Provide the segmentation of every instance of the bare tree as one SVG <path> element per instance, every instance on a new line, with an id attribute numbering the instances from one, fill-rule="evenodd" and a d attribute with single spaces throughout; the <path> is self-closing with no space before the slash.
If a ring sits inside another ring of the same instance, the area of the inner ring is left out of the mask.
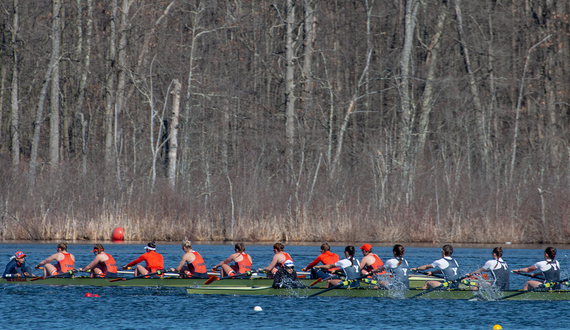
<path id="1" fill-rule="evenodd" d="M 412 121 L 412 104 L 410 94 L 411 83 L 410 74 L 410 67 L 412 55 L 412 48 L 416 23 L 416 17 L 419 4 L 419 0 L 406 0 L 405 7 L 405 28 L 404 45 L 402 51 L 400 62 L 401 78 L 400 90 L 401 98 L 402 123 L 400 137 L 401 143 L 400 151 L 402 156 L 401 161 L 405 163 L 409 162 L 408 156 L 410 151 L 411 135 L 413 122 Z"/>
<path id="2" fill-rule="evenodd" d="M 19 0 L 13 0 L 14 9 L 11 44 L 12 46 L 12 57 L 13 65 L 12 69 L 11 112 L 11 123 L 10 125 L 12 141 L 12 165 L 15 167 L 19 165 L 20 161 L 20 154 L 19 109 L 19 95 L 18 91 L 19 85 L 18 80 L 19 74 L 18 51 L 17 38 L 19 31 Z"/>
<path id="3" fill-rule="evenodd" d="M 52 39 L 52 54 L 55 58 L 52 70 L 53 70 L 51 86 L 50 111 L 50 162 L 52 170 L 56 169 L 59 165 L 60 127 L 60 104 L 59 100 L 60 94 L 59 80 L 60 76 L 60 68 L 59 63 L 61 51 L 61 30 L 62 26 L 61 17 L 61 0 L 53 0 Z"/>
<path id="4" fill-rule="evenodd" d="M 86 129 L 87 123 L 83 111 L 83 107 L 85 98 L 85 94 L 89 72 L 91 57 L 91 46 L 93 30 L 93 0 L 87 0 L 87 18 L 85 38 L 83 40 L 83 32 L 81 20 L 82 15 L 78 15 L 78 22 L 77 26 L 78 32 L 78 37 L 76 49 L 76 56 L 81 65 L 80 70 L 81 76 L 79 84 L 75 109 L 75 114 L 81 122 L 81 148 L 82 170 L 84 176 L 87 172 L 87 158 Z M 77 0 L 77 4 L 78 12 L 83 12 L 82 0 Z M 85 52 L 83 55 L 83 43 L 85 43 Z"/>
<path id="5" fill-rule="evenodd" d="M 170 145 L 168 157 L 168 176 L 171 187 L 174 189 L 176 182 L 176 169 L 178 146 L 179 115 L 180 105 L 180 95 L 181 85 L 178 79 L 175 79 L 173 82 L 174 87 L 172 92 L 173 96 L 173 101 L 169 135 L 170 139 Z"/>
<path id="6" fill-rule="evenodd" d="M 113 0 L 111 6 L 112 13 L 111 14 L 110 26 L 109 47 L 106 61 L 105 102 L 105 140 L 104 144 L 105 164 L 106 168 L 110 169 L 114 162 L 116 156 L 114 152 L 113 143 L 114 130 L 113 129 L 114 105 L 115 99 L 115 80 L 116 70 L 115 66 L 116 54 L 116 47 L 117 31 L 116 20 L 118 9 L 118 0 Z"/>
<path id="7" fill-rule="evenodd" d="M 295 92 L 295 75 L 295 54 L 294 56 L 295 39 L 293 34 L 295 25 L 295 0 L 286 0 L 285 42 L 285 63 L 286 68 L 285 79 L 285 94 L 286 116 L 286 157 L 291 171 L 293 169 L 294 159 L 294 152 L 296 128 L 296 118 L 295 103 L 296 99 Z"/>

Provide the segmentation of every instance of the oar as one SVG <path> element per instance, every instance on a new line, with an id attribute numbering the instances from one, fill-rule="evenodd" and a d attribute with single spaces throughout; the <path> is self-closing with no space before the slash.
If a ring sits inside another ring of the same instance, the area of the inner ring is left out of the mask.
<path id="1" fill-rule="evenodd" d="M 204 283 L 204 285 L 208 285 L 213 282 L 216 281 L 221 280 L 215 275 L 211 275 Z"/>
<path id="2" fill-rule="evenodd" d="M 570 280 L 570 278 L 565 278 L 567 279 L 561 280 L 548 282 L 543 284 L 541 284 L 533 288 L 527 290 L 523 290 L 519 292 L 497 299 L 498 300 L 503 300 L 516 296 L 531 292 L 536 291 L 540 289 L 545 289 L 543 288 L 549 289 L 560 283 L 562 283 L 566 282 Z"/>
<path id="3" fill-rule="evenodd" d="M 310 298 L 319 295 L 331 290 L 339 288 L 345 285 L 348 286 L 352 283 L 352 282 L 361 280 L 361 279 L 366 277 L 370 275 L 369 274 L 365 274 L 356 278 L 342 281 L 336 285 L 333 286 L 310 295 L 307 297 Z"/>
<path id="4" fill-rule="evenodd" d="M 44 276 L 38 277 L 36 277 L 29 280 L 31 281 L 41 280 L 45 279 L 52 278 L 64 275 L 73 275 L 73 274 L 78 271 L 74 269 L 75 270 L 70 270 L 66 272 L 60 273 L 54 275 L 43 277 Z"/>
<path id="5" fill-rule="evenodd" d="M 445 277 L 441 274 L 434 274 L 428 275 L 429 272 L 427 271 L 416 270 L 415 273 L 421 274 L 423 275 L 436 277 L 440 278 L 444 278 Z"/>
<path id="6" fill-rule="evenodd" d="M 331 275 L 323 279 L 324 278 L 319 278 L 315 280 L 315 281 L 310 284 L 310 286 L 313 286 L 322 282 L 326 280 L 328 280 L 334 277 L 336 275 L 332 274 Z"/>
<path id="7" fill-rule="evenodd" d="M 532 273 L 530 274 L 517 272 L 511 271 L 511 273 L 520 275 L 528 277 L 533 278 L 540 280 L 544 280 L 544 276 L 543 276 L 539 273 Z"/>
<path id="8" fill-rule="evenodd" d="M 250 270 L 244 273 L 240 273 L 232 275 L 227 276 L 220 278 L 220 280 L 236 278 L 247 276 L 251 276 L 254 272 Z"/>
<path id="9" fill-rule="evenodd" d="M 468 277 L 469 276 L 463 276 L 455 280 L 449 281 L 444 282 L 438 286 L 427 289 L 422 292 L 410 297 L 410 299 L 413 299 L 431 292 L 435 290 L 446 288 L 450 286 L 452 284 L 459 282 Z"/>
<path id="10" fill-rule="evenodd" d="M 124 281 L 140 278 L 146 277 L 154 275 L 162 275 L 164 272 L 164 270 L 159 270 L 159 271 L 142 275 L 137 276 L 130 278 L 118 278 L 110 279 L 109 282 Z"/>

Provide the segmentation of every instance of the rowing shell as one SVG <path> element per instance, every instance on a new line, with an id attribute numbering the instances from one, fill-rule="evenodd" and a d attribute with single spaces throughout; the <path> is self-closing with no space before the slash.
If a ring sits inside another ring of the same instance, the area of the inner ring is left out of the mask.
<path id="1" fill-rule="evenodd" d="M 323 290 L 321 288 L 293 289 L 274 289 L 270 286 L 250 287 L 231 287 L 212 286 L 208 287 L 196 287 L 187 289 L 188 294 L 217 295 L 257 295 L 290 296 L 305 297 Z M 388 298 L 400 299 L 409 298 L 424 291 L 420 289 L 412 289 L 405 292 L 397 292 L 389 290 L 383 290 L 364 288 L 357 288 L 355 289 L 334 289 L 323 293 L 318 296 L 337 297 L 365 297 Z M 454 290 L 440 290 L 433 291 L 419 297 L 418 299 L 450 299 L 473 300 L 498 300 L 502 297 L 505 297 L 518 292 L 513 290 L 500 292 L 494 292 L 494 296 L 488 294 L 466 289 L 456 289 Z M 553 291 L 533 292 L 522 294 L 504 300 L 570 300 L 570 291 L 564 290 L 551 290 Z"/>
<path id="2" fill-rule="evenodd" d="M 130 286 L 145 287 L 149 286 L 154 287 L 186 287 L 201 286 L 208 287 L 203 284 L 208 279 L 182 279 L 175 276 L 167 276 L 160 278 L 141 278 L 131 279 L 127 281 L 119 281 L 109 282 L 110 279 L 100 278 L 92 278 L 84 276 L 78 276 L 69 278 L 49 278 L 32 281 L 31 278 L 0 278 L 0 284 L 48 285 L 92 286 Z M 271 286 L 274 280 L 261 277 L 253 277 L 249 279 L 225 279 L 212 282 L 211 286 L 222 287 L 258 287 Z M 419 275 L 409 276 L 410 283 L 410 287 L 420 287 L 424 284 L 426 280 L 442 280 L 438 278 Z M 306 279 L 299 279 L 302 283 L 308 286 L 316 280 Z M 315 288 L 322 288 L 326 283 L 326 281 L 314 285 Z"/>

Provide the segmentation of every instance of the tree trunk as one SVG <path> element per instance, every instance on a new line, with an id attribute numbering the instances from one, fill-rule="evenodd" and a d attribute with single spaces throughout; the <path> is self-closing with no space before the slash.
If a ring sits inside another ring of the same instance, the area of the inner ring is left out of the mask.
<path id="1" fill-rule="evenodd" d="M 460 44 L 463 52 L 465 67 L 468 77 L 470 89 L 473 100 L 475 110 L 477 127 L 478 143 L 479 147 L 482 151 L 481 155 L 483 164 L 485 171 L 488 167 L 488 162 L 489 146 L 487 140 L 487 134 L 484 111 L 480 99 L 477 82 L 476 81 L 475 76 L 471 67 L 471 62 L 469 52 L 469 48 L 466 41 L 463 26 L 463 20 L 461 8 L 461 0 L 455 0 L 455 8 L 459 38 Z"/>
<path id="2" fill-rule="evenodd" d="M 424 152 L 426 143 L 429 123 L 429 119 L 434 100 L 433 101 L 435 74 L 438 57 L 441 38 L 445 26 L 447 15 L 447 2 L 443 0 L 443 6 L 440 10 L 440 14 L 438 16 L 437 23 L 434 36 L 432 37 L 425 63 L 428 68 L 424 93 L 421 101 L 422 106 L 419 130 L 419 134 L 418 149 L 420 153 Z"/>
<path id="3" fill-rule="evenodd" d="M 52 42 L 52 55 L 56 59 L 53 65 L 53 69 L 51 86 L 50 119 L 50 161 L 51 169 L 53 170 L 57 169 L 59 162 L 60 116 L 60 107 L 59 96 L 60 92 L 59 83 L 59 77 L 60 73 L 59 66 L 59 61 L 61 50 L 61 0 L 53 0 Z"/>
<path id="4" fill-rule="evenodd" d="M 407 163 L 410 149 L 412 122 L 412 107 L 410 94 L 411 82 L 410 76 L 409 76 L 412 53 L 412 47 L 414 36 L 416 17 L 417 11 L 419 4 L 419 0 L 406 0 L 405 17 L 405 28 L 404 43 L 400 62 L 401 76 L 401 84 L 400 88 L 401 102 L 402 122 L 400 138 L 400 144 L 401 160 L 402 164 Z"/>
<path id="5" fill-rule="evenodd" d="M 86 86 L 90 67 L 91 50 L 91 46 L 93 26 L 93 0 L 87 0 L 87 21 L 86 26 L 87 30 L 85 36 L 85 54 L 82 53 L 83 45 L 83 36 L 81 24 L 78 24 L 78 34 L 79 36 L 77 44 L 77 60 L 83 64 L 80 70 L 81 75 L 78 92 L 77 102 L 75 108 L 75 113 L 78 117 L 82 128 L 81 143 L 82 171 L 85 176 L 87 170 L 86 166 L 87 162 L 86 137 L 86 129 L 87 123 L 84 115 L 82 111 L 85 95 Z M 78 12 L 82 12 L 81 0 L 77 0 Z"/>
<path id="6" fill-rule="evenodd" d="M 3 115 L 4 106 L 5 87 L 6 75 L 7 73 L 6 66 L 3 61 L 0 60 L 0 67 L 1 65 L 0 72 L 0 152 L 2 152 L 3 146 L 1 143 L 2 139 Z M 0 51 L 0 59 L 3 58 L 3 53 L 4 52 Z"/>
<path id="7" fill-rule="evenodd" d="M 168 158 L 169 161 L 168 166 L 168 177 L 171 188 L 174 189 L 176 182 L 176 166 L 177 162 L 178 142 L 179 119 L 180 101 L 180 95 L 181 85 L 178 79 L 175 79 L 173 83 L 174 84 L 172 113 L 171 118 L 169 139 L 170 147 Z"/>
<path id="8" fill-rule="evenodd" d="M 104 151 L 105 157 L 105 166 L 107 170 L 111 170 L 114 163 L 113 132 L 114 103 L 115 81 L 115 68 L 114 64 L 116 59 L 116 46 L 117 30 L 115 17 L 117 17 L 118 5 L 117 0 L 113 0 L 112 7 L 112 11 L 110 23 L 110 28 L 109 51 L 107 59 L 108 64 L 106 69 L 105 96 L 105 147 Z"/>
<path id="9" fill-rule="evenodd" d="M 12 48 L 13 71 L 12 78 L 11 103 L 11 122 L 10 126 L 12 141 L 11 145 L 12 149 L 11 155 L 12 157 L 12 163 L 13 167 L 18 166 L 20 161 L 20 144 L 19 121 L 19 108 L 18 77 L 19 75 L 18 70 L 19 66 L 18 59 L 18 55 L 17 36 L 19 32 L 19 0 L 13 0 L 14 8 L 14 13 L 12 31 L 12 40 L 11 38 Z"/>
<path id="10" fill-rule="evenodd" d="M 296 100 L 294 92 L 295 87 L 294 76 L 294 44 L 293 31 L 295 24 L 295 0 L 287 0 L 286 3 L 286 36 L 286 59 L 285 95 L 286 113 L 286 156 L 289 167 L 289 170 L 293 170 L 294 160 L 295 130 L 296 115 L 295 112 L 295 100 Z"/>

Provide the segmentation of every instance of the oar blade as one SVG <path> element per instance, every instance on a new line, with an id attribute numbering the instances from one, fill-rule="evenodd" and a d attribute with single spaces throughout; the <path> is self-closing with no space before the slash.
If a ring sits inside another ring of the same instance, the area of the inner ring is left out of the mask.
<path id="1" fill-rule="evenodd" d="M 204 283 L 204 285 L 208 285 L 215 281 L 216 281 L 220 280 L 218 276 L 214 275 L 210 276 Z"/>
<path id="2" fill-rule="evenodd" d="M 323 280 L 322 278 L 318 278 L 318 279 L 311 283 L 310 285 L 311 287 L 324 281 Z"/>

